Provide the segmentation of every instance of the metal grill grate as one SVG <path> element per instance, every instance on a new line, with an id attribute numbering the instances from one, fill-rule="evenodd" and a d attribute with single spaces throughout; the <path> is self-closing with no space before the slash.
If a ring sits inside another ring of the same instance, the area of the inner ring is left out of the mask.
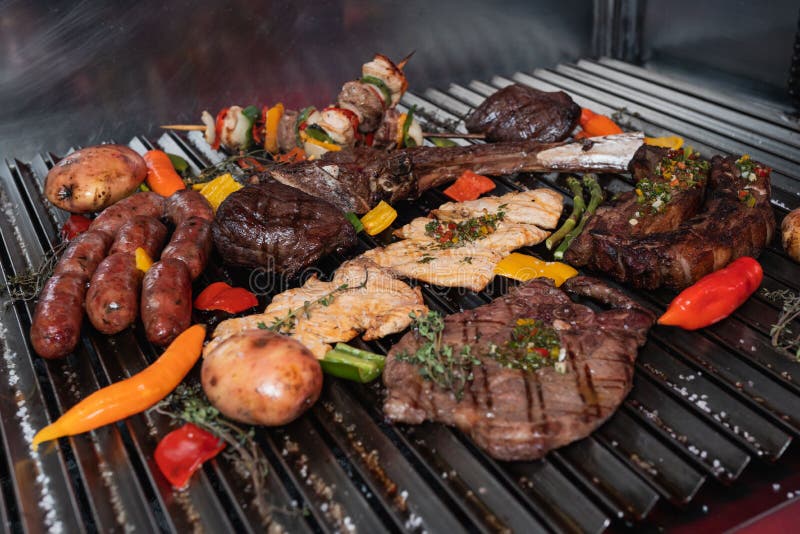
<path id="1" fill-rule="evenodd" d="M 747 471 L 779 461 L 800 429 L 800 384 L 792 378 L 799 364 L 772 349 L 767 334 L 779 311 L 771 302 L 756 296 L 723 323 L 696 333 L 655 328 L 638 359 L 634 390 L 611 420 L 591 436 L 534 462 L 502 463 L 489 458 L 459 432 L 440 425 L 394 426 L 383 421 L 380 390 L 328 379 L 322 399 L 306 416 L 283 428 L 260 430 L 257 439 L 269 458 L 268 494 L 274 520 L 288 531 L 347 531 L 351 524 L 361 532 L 398 531 L 430 532 L 554 530 L 596 532 L 647 519 L 657 506 L 668 511 L 691 501 L 704 486 L 735 483 Z M 141 415 L 31 454 L 28 445 L 34 431 L 97 388 L 137 373 L 157 355 L 139 327 L 113 337 L 100 336 L 87 327 L 78 350 L 64 361 L 46 361 L 32 354 L 27 341 L 33 304 L 1 307 L 3 359 L 0 363 L 0 432 L 5 456 L 0 465 L 0 521 L 15 530 L 75 532 L 125 530 L 184 532 L 201 527 L 211 532 L 261 531 L 263 519 L 250 503 L 249 488 L 225 457 L 208 464 L 185 492 L 175 494 L 157 472 L 152 458 L 157 439 L 168 431 L 170 422 L 158 415 Z M 513 75 L 513 80 L 546 90 L 565 89 L 581 105 L 609 115 L 619 110 L 622 124 L 656 136 L 675 132 L 706 156 L 721 152 L 746 153 L 774 168 L 774 204 L 778 219 L 800 204 L 800 126 L 781 111 L 757 102 L 744 102 L 666 78 L 630 64 L 603 59 Z M 1 165 L 0 270 L 3 281 L 37 263 L 58 240 L 57 230 L 66 216 L 41 201 L 41 183 L 56 158 L 44 154 L 28 164 L 13 160 Z M 463 131 L 463 117 L 487 95 L 513 81 L 496 76 L 489 84 L 481 82 L 406 95 L 401 105 L 418 107 L 429 130 L 438 126 Z M 481 293 L 461 293 L 422 286 L 427 304 L 448 313 L 486 303 L 506 289 L 500 282 Z M 767 289 L 798 289 L 800 270 L 775 243 L 761 256 Z M 166 134 L 156 141 L 162 149 L 184 156 L 197 172 L 214 156 L 198 137 Z M 563 179 L 552 174 L 497 178 L 498 192 L 544 185 L 566 192 Z M 402 203 L 399 225 L 445 201 L 440 191 L 429 191 L 416 203 Z M 673 294 L 665 290 L 631 295 L 648 307 L 662 310 Z M 199 284 L 233 275 L 214 263 Z M 621 178 L 608 176 L 603 184 L 613 192 L 631 187 Z M 130 147 L 142 152 L 153 145 L 144 137 L 131 140 Z M 343 258 L 327 258 L 321 268 L 331 272 Z M 371 345 L 372 350 L 387 351 L 395 337 Z M 363 251 L 378 244 L 365 236 L 359 245 Z"/>

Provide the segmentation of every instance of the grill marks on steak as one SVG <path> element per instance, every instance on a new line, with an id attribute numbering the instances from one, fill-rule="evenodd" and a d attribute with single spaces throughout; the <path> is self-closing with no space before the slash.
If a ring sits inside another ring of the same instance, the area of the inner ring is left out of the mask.
<path id="1" fill-rule="evenodd" d="M 441 343 L 452 346 L 455 354 L 466 344 L 482 363 L 471 370 L 475 378 L 466 386 L 462 400 L 457 402 L 454 394 L 421 377 L 416 366 L 396 358 L 404 351 L 415 352 L 422 342 L 413 332 L 405 335 L 389 353 L 383 379 L 389 391 L 383 410 L 392 421 L 417 424 L 430 420 L 456 426 L 494 457 L 503 460 L 528 460 L 540 458 L 550 450 L 587 436 L 614 412 L 631 388 L 634 362 L 638 348 L 643 345 L 654 317 L 618 291 L 598 280 L 586 277 L 576 277 L 563 284 L 568 291 L 600 300 L 614 307 L 610 310 L 598 312 L 572 301 L 566 293 L 548 281 L 536 280 L 518 287 L 487 305 L 446 317 Z M 562 347 L 566 350 L 567 369 L 563 375 L 550 366 L 529 373 L 503 367 L 488 355 L 490 344 L 501 345 L 509 339 L 517 318 L 538 319 L 557 329 Z"/>
<path id="2" fill-rule="evenodd" d="M 219 207 L 212 229 L 215 246 L 226 263 L 250 267 L 264 267 L 290 277 L 332 252 L 342 252 L 356 244 L 356 236 L 353 227 L 341 211 L 330 203 L 283 184 L 272 182 L 245 187 L 231 194 Z"/>
<path id="3" fill-rule="evenodd" d="M 584 231 L 567 251 L 566 260 L 572 264 L 603 272 L 634 287 L 652 289 L 663 285 L 675 289 L 687 287 L 705 275 L 721 268 L 740 256 L 757 256 L 772 238 L 775 228 L 775 219 L 770 203 L 770 178 L 756 176 L 752 182 L 742 178 L 734 157 L 715 156 L 712 160 L 707 184 L 702 201 L 696 209 L 691 209 L 697 199 L 686 197 L 674 198 L 665 214 L 650 215 L 657 223 L 631 226 L 628 222 L 630 212 L 638 205 L 632 192 L 621 195 L 618 200 L 598 209 Z M 755 198 L 755 204 L 750 207 L 738 197 L 743 189 Z"/>
<path id="4" fill-rule="evenodd" d="M 465 124 L 470 133 L 484 133 L 489 142 L 506 141 L 533 140 L 543 142 L 563 141 L 577 126 L 581 112 L 580 107 L 564 91 L 546 92 L 518 84 L 513 84 L 498 91 L 490 96 L 467 117 Z"/>

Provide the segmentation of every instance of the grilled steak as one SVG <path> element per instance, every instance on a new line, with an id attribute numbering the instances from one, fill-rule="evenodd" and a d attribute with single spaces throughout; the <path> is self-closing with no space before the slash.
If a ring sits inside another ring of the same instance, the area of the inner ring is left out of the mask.
<path id="1" fill-rule="evenodd" d="M 489 142 L 531 140 L 542 142 L 553 142 L 565 140 L 578 124 L 581 112 L 580 108 L 564 91 L 552 92 L 545 92 L 524 85 L 516 84 L 505 87 L 491 95 L 469 115 L 465 122 L 469 133 L 484 133 Z"/>
<path id="2" fill-rule="evenodd" d="M 565 257 L 572 264 L 603 272 L 639 288 L 655 288 L 663 285 L 675 289 L 687 287 L 703 276 L 721 268 L 740 256 L 757 256 L 771 239 L 775 229 L 775 221 L 770 202 L 770 182 L 768 169 L 754 163 L 746 163 L 745 168 L 751 166 L 759 172 L 748 170 L 745 178 L 735 158 L 716 156 L 712 159 L 706 187 L 697 186 L 686 190 L 673 191 L 672 197 L 659 212 L 653 213 L 651 201 L 639 202 L 635 191 L 623 194 L 615 201 L 598 209 L 584 231 L 573 243 Z M 662 159 L 648 175 L 652 184 L 670 180 L 658 172 L 666 160 Z M 636 175 L 643 172 L 646 166 L 633 169 Z M 641 174 L 636 178 L 647 178 Z"/>
<path id="3" fill-rule="evenodd" d="M 383 410 L 392 421 L 416 424 L 431 420 L 457 426 L 493 457 L 504 460 L 528 460 L 540 458 L 550 450 L 587 436 L 611 415 L 630 390 L 637 349 L 643 344 L 654 317 L 618 291 L 598 280 L 586 277 L 576 277 L 566 282 L 563 287 L 573 293 L 593 298 L 611 306 L 611 310 L 599 312 L 573 302 L 567 294 L 547 281 L 535 280 L 517 288 L 487 305 L 446 317 L 441 343 L 453 347 L 453 354 L 458 354 L 466 344 L 471 346 L 470 354 L 481 361 L 470 368 L 473 379 L 467 383 L 460 402 L 454 392 L 423 378 L 418 367 L 399 355 L 414 353 L 423 342 L 415 332 L 407 333 L 389 353 L 383 378 L 389 392 Z M 496 357 L 490 355 L 492 348 L 508 343 L 517 320 L 538 319 L 555 330 L 565 355 L 565 372 L 561 373 L 550 364 L 530 372 L 501 365 Z"/>
<path id="4" fill-rule="evenodd" d="M 557 170 L 565 172 L 625 172 L 637 150 L 643 145 L 642 133 L 630 133 L 565 144 L 545 144 L 530 140 L 513 142 L 442 148 L 436 147 L 418 147 L 399 150 L 389 153 L 366 147 L 327 153 L 319 160 L 290 165 L 278 165 L 250 178 L 251 183 L 276 181 L 301 190 L 310 195 L 324 199 L 346 212 L 365 213 L 383 199 L 390 203 L 416 196 L 420 192 L 454 180 L 466 170 L 489 175 L 500 175 L 526 171 L 532 172 Z"/>
<path id="5" fill-rule="evenodd" d="M 245 187 L 231 194 L 218 208 L 212 230 L 215 245 L 225 262 L 248 267 L 264 267 L 290 277 L 296 274 L 303 268 L 313 264 L 323 256 L 332 252 L 342 252 L 355 244 L 356 238 L 353 227 L 341 211 L 330 203 L 302 192 L 298 189 L 273 182 Z"/>

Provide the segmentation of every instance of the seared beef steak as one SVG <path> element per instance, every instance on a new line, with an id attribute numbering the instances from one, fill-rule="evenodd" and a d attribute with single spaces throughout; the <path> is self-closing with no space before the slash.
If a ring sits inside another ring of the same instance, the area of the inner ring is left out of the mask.
<path id="1" fill-rule="evenodd" d="M 552 92 L 545 92 L 523 85 L 515 84 L 506 87 L 491 95 L 469 115 L 465 122 L 469 133 L 485 133 L 487 142 L 533 140 L 543 142 L 552 142 L 561 141 L 568 137 L 578 124 L 581 112 L 580 108 L 564 91 Z"/>
<path id="2" fill-rule="evenodd" d="M 536 280 L 512 290 L 507 295 L 481 307 L 446 317 L 441 344 L 453 346 L 453 353 L 458 354 L 466 344 L 470 346 L 470 354 L 482 362 L 470 369 L 474 378 L 466 384 L 462 399 L 458 401 L 455 393 L 423 378 L 418 367 L 399 355 L 414 353 L 423 344 L 417 332 L 407 333 L 389 353 L 383 377 L 388 393 L 383 410 L 392 421 L 417 424 L 429 419 L 456 426 L 471 437 L 493 457 L 505 460 L 528 460 L 540 458 L 550 450 L 587 436 L 614 412 L 631 388 L 634 360 L 654 320 L 653 315 L 601 281 L 586 277 L 576 277 L 566 282 L 563 287 L 569 291 L 608 303 L 614 309 L 598 312 L 572 301 L 566 293 L 548 281 Z M 561 348 L 565 350 L 565 372 L 560 373 L 551 364 L 531 372 L 502 366 L 490 353 L 492 346 L 503 346 L 510 338 L 519 319 L 539 320 L 557 331 Z"/>
<path id="3" fill-rule="evenodd" d="M 746 163 L 744 168 L 754 165 L 758 172 L 748 170 L 745 178 L 735 157 L 715 156 L 711 161 L 711 168 L 702 199 L 696 195 L 702 188 L 678 191 L 659 213 L 651 213 L 652 203 L 638 201 L 636 191 L 623 194 L 615 201 L 598 209 L 584 231 L 572 244 L 565 256 L 570 264 L 604 272 L 619 280 L 640 288 L 654 288 L 664 285 L 674 289 L 682 289 L 741 256 L 757 256 L 773 237 L 775 221 L 770 202 L 770 182 L 768 169 L 754 163 Z M 654 172 L 649 177 L 651 181 L 666 179 Z M 640 211 L 641 217 L 633 216 Z"/>
<path id="4" fill-rule="evenodd" d="M 246 186 L 230 195 L 218 208 L 212 229 L 215 246 L 226 263 L 250 267 L 264 267 L 276 272 L 291 276 L 330 253 L 344 251 L 355 244 L 356 238 L 353 227 L 338 208 L 327 202 L 296 189 L 276 182 Z"/>

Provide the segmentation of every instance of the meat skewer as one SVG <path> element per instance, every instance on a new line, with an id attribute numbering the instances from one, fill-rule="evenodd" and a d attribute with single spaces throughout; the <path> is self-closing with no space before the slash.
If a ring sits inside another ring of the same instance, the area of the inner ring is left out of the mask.
<path id="1" fill-rule="evenodd" d="M 422 138 L 436 138 L 459 139 L 470 139 L 481 140 L 486 139 L 486 134 L 482 133 L 470 133 L 448 132 L 422 132 Z M 205 131 L 208 127 L 204 125 L 180 124 L 170 124 L 166 125 L 161 125 L 159 128 L 176 131 Z"/>

